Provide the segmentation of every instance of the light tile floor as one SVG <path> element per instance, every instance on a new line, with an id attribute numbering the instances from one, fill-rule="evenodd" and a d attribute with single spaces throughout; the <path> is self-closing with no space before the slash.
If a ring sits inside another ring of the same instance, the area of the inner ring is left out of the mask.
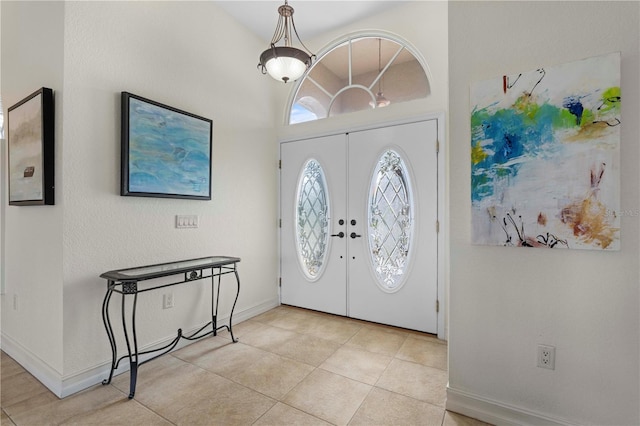
<path id="1" fill-rule="evenodd" d="M 60 400 L 4 352 L 1 358 L 1 425 L 331 425 L 484 425 L 478 421 L 444 410 L 447 378 L 447 344 L 430 335 L 286 306 L 281 306 L 234 326 L 234 334 L 240 341 L 234 344 L 227 333 L 204 339 L 140 367 L 135 399 L 128 400 L 128 372 L 115 377 L 110 385 L 96 385 L 84 391 Z"/>

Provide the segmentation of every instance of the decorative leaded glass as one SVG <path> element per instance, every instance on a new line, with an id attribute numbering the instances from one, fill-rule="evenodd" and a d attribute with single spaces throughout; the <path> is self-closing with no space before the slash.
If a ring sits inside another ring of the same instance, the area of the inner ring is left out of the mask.
<path id="1" fill-rule="evenodd" d="M 313 279 L 317 278 L 325 260 L 329 232 L 328 227 L 328 196 L 324 172 L 320 164 L 312 159 L 307 162 L 302 171 L 298 185 L 296 217 L 296 233 L 298 256 L 304 271 L 308 278 Z"/>
<path id="2" fill-rule="evenodd" d="M 386 150 L 379 159 L 371 184 L 368 206 L 368 230 L 370 253 L 376 275 L 382 288 L 387 291 L 395 291 L 399 289 L 406 271 L 413 230 L 413 208 L 409 178 L 405 164 L 399 155 L 394 150 Z"/>

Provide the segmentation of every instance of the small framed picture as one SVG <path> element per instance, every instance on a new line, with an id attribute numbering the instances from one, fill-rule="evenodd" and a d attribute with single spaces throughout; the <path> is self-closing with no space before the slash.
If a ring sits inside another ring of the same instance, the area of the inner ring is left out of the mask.
<path id="1" fill-rule="evenodd" d="M 14 105 L 8 108 L 8 162 L 9 184 L 9 205 L 55 205 L 54 182 L 55 178 L 54 167 L 55 156 L 54 129 L 54 110 L 53 89 L 43 87 Z"/>
<path id="2" fill-rule="evenodd" d="M 212 138 L 213 124 L 211 120 L 123 91 L 121 95 L 122 111 L 121 164 L 121 196 L 132 196 L 211 200 L 211 180 Z"/>

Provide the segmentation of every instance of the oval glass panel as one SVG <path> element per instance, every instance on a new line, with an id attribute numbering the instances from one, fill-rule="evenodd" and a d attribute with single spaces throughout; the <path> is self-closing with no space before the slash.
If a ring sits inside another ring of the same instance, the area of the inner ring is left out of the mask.
<path id="1" fill-rule="evenodd" d="M 380 287 L 387 292 L 393 292 L 399 290 L 404 281 L 407 269 L 413 231 L 413 206 L 410 183 L 406 165 L 397 152 L 389 149 L 382 154 L 376 166 L 370 186 L 368 205 L 368 238 L 372 264 Z"/>
<path id="2" fill-rule="evenodd" d="M 329 230 L 328 229 L 328 216 L 329 210 L 327 189 L 324 171 L 319 163 L 311 158 L 304 166 L 299 179 L 296 203 L 296 243 L 300 264 L 307 278 L 313 280 L 318 278 L 325 262 Z"/>

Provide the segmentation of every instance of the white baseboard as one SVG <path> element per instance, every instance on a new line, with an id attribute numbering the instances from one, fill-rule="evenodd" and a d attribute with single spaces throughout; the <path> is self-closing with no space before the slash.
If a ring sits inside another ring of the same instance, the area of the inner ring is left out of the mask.
<path id="1" fill-rule="evenodd" d="M 252 318 L 270 310 L 276 307 L 280 306 L 279 295 L 273 298 L 251 308 L 246 309 L 233 316 L 235 317 L 234 323 L 239 323 Z"/>
<path id="2" fill-rule="evenodd" d="M 541 413 L 492 400 L 467 392 L 451 388 L 447 385 L 447 391 L 446 410 L 451 411 L 495 425 L 518 426 L 522 425 L 577 426 L 577 424 L 564 419 L 555 418 Z"/>
<path id="3" fill-rule="evenodd" d="M 2 333 L 0 337 L 0 344 L 2 351 L 18 362 L 24 369 L 28 371 L 38 380 L 56 395 L 60 398 L 62 391 L 62 385 L 61 374 L 30 351 L 10 337 Z"/>
<path id="4" fill-rule="evenodd" d="M 10 338 L 2 334 L 1 339 L 2 350 L 18 362 L 28 371 L 56 395 L 60 398 L 68 396 L 100 383 L 109 376 L 110 368 L 110 361 L 64 377 L 30 352 Z M 277 297 L 252 307 L 233 313 L 233 325 L 238 324 L 280 305 Z M 148 349 L 165 345 L 172 341 L 176 337 L 172 335 L 160 341 L 155 342 L 140 348 L 140 352 Z M 128 362 L 121 362 L 119 368 L 114 371 L 114 377 L 129 370 Z M 174 347 L 174 351 L 196 342 L 183 339 Z M 185 336 L 197 330 L 202 326 L 197 326 L 189 330 L 183 330 Z M 218 319 L 220 325 L 228 322 L 228 317 Z"/>

